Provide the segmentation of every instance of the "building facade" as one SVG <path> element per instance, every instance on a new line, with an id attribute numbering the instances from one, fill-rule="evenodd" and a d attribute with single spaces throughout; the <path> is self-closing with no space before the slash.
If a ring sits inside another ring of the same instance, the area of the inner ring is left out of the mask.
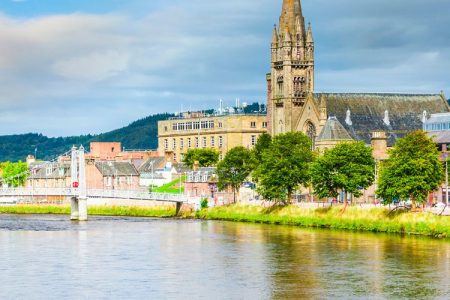
<path id="1" fill-rule="evenodd" d="M 190 149 L 201 148 L 210 148 L 217 149 L 220 153 L 220 157 L 223 158 L 227 151 L 235 147 L 240 146 L 251 148 L 255 145 L 259 136 L 267 131 L 267 120 L 265 114 L 239 114 L 217 115 L 207 115 L 200 113 L 187 113 L 179 118 L 175 118 L 165 121 L 158 122 L 158 142 L 160 155 L 164 155 L 171 154 L 174 162 L 181 162 L 185 153 Z"/>

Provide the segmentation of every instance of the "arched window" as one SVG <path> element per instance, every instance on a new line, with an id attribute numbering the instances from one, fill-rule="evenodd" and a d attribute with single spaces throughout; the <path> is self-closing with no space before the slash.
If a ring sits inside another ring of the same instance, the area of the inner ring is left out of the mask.
<path id="1" fill-rule="evenodd" d="M 305 125 L 305 129 L 306 135 L 310 138 L 312 146 L 312 151 L 315 147 L 315 139 L 317 134 L 316 129 L 316 128 L 312 122 L 308 121 Z"/>

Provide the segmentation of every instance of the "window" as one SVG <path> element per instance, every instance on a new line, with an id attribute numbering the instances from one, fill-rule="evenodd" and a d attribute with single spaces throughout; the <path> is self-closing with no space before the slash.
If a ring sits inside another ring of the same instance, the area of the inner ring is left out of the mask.
<path id="1" fill-rule="evenodd" d="M 175 152 L 173 155 L 173 159 L 176 163 L 177 159 L 177 155 Z"/>
<path id="2" fill-rule="evenodd" d="M 223 160 L 223 155 L 221 152 L 219 155 L 219 160 Z"/>
<path id="3" fill-rule="evenodd" d="M 208 128 L 213 129 L 215 126 L 214 121 L 209 121 L 208 124 Z"/>
<path id="4" fill-rule="evenodd" d="M 173 123 L 172 125 L 172 129 L 175 131 L 177 131 L 177 123 Z"/>
<path id="5" fill-rule="evenodd" d="M 166 126 L 164 126 L 164 131 L 167 132 L 168 131 L 168 127 Z"/>
<path id="6" fill-rule="evenodd" d="M 201 129 L 206 129 L 208 126 L 208 121 L 201 121 Z"/>
<path id="7" fill-rule="evenodd" d="M 194 129 L 200 129 L 200 122 L 196 121 L 197 122 L 193 122 Z"/>
<path id="8" fill-rule="evenodd" d="M 251 122 L 251 128 L 256 128 L 256 122 Z"/>
<path id="9" fill-rule="evenodd" d="M 182 137 L 180 140 L 180 149 L 183 149 L 184 147 L 184 140 Z"/>
<path id="10" fill-rule="evenodd" d="M 188 148 L 191 148 L 191 138 L 188 138 Z"/>
<path id="11" fill-rule="evenodd" d="M 223 137 L 221 136 L 219 136 L 219 148 L 222 148 L 223 146 Z"/>
<path id="12" fill-rule="evenodd" d="M 199 148 L 199 139 L 197 136 L 195 139 L 195 147 L 198 148 Z"/>
<path id="13" fill-rule="evenodd" d="M 168 145 L 168 139 L 165 139 L 164 142 L 164 149 L 167 150 L 168 150 L 169 146 Z"/>
<path id="14" fill-rule="evenodd" d="M 257 140 L 257 136 L 256 135 L 252 135 L 251 138 L 251 145 L 254 146 L 256 145 Z"/>
<path id="15" fill-rule="evenodd" d="M 211 147 L 215 147 L 215 138 L 213 135 L 210 139 L 211 141 Z"/>
<path id="16" fill-rule="evenodd" d="M 219 122 L 218 125 L 219 128 L 223 128 L 223 123 L 221 122 Z"/>
<path id="17" fill-rule="evenodd" d="M 186 130 L 192 130 L 193 128 L 193 123 L 192 122 L 188 122 L 187 124 L 186 122 Z"/>
<path id="18" fill-rule="evenodd" d="M 268 126 L 268 122 L 263 122 L 262 125 L 263 128 L 267 128 Z"/>
<path id="19" fill-rule="evenodd" d="M 175 150 L 176 148 L 177 143 L 176 142 L 176 141 L 175 137 L 172 141 L 172 149 Z"/>
<path id="20" fill-rule="evenodd" d="M 46 170 L 46 176 L 50 176 L 53 172 L 53 168 L 51 167 L 47 167 Z"/>
<path id="21" fill-rule="evenodd" d="M 203 137 L 203 148 L 206 148 L 207 146 L 207 137 Z"/>

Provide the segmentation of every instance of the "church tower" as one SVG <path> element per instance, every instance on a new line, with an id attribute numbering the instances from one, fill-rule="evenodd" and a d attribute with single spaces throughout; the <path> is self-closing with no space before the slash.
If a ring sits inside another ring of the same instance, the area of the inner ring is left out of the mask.
<path id="1" fill-rule="evenodd" d="M 268 91 L 267 108 L 268 106 L 268 122 L 269 132 L 273 135 L 300 130 L 304 130 L 298 128 L 299 119 L 302 114 L 308 98 L 312 98 L 312 94 L 314 90 L 314 44 L 312 30 L 310 24 L 306 29 L 304 18 L 302 12 L 300 0 L 283 0 L 282 11 L 279 21 L 278 28 L 275 24 L 272 35 L 271 52 L 271 73 L 267 75 Z"/>

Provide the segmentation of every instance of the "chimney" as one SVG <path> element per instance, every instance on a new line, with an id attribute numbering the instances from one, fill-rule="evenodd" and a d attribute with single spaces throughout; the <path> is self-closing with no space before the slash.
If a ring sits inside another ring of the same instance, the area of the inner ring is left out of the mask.
<path id="1" fill-rule="evenodd" d="M 193 171 L 197 171 L 200 167 L 199 161 L 195 161 L 193 165 Z"/>
<path id="2" fill-rule="evenodd" d="M 373 131 L 372 134 L 371 143 L 372 147 L 373 155 L 375 159 L 386 159 L 387 157 L 387 137 L 386 132 L 382 131 Z"/>
<path id="3" fill-rule="evenodd" d="M 28 155 L 26 159 L 26 160 L 27 165 L 29 165 L 36 162 L 36 160 L 34 156 L 32 155 Z"/>

